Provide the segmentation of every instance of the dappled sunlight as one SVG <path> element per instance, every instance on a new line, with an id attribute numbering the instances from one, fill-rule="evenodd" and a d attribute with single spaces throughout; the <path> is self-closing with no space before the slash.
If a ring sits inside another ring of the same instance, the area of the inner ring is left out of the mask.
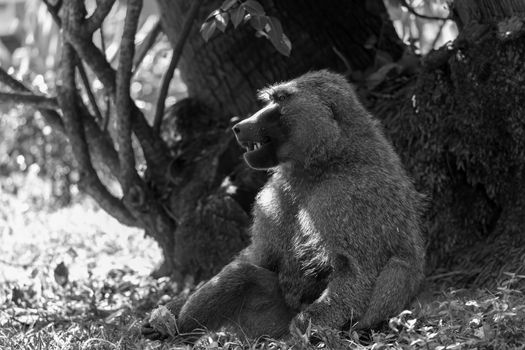
<path id="1" fill-rule="evenodd" d="M 2 243 L 0 253 L 5 261 L 7 257 L 10 263 L 26 267 L 26 271 L 37 263 L 49 265 L 57 264 L 62 261 L 70 264 L 70 279 L 75 280 L 86 278 L 89 274 L 95 277 L 102 277 L 114 268 L 128 268 L 144 276 L 150 273 L 160 261 L 161 253 L 156 243 L 150 238 L 146 238 L 141 230 L 124 226 L 108 214 L 96 206 L 92 200 L 85 198 L 69 207 L 47 213 L 35 210 L 26 202 L 9 194 L 2 193 L 1 202 L 3 209 L 1 209 L 0 231 Z M 5 272 L 8 268 L 0 270 L 0 275 L 3 280 L 9 279 Z M 40 188 L 45 189 L 45 184 L 41 179 Z M 19 278 L 24 274 L 17 268 Z"/>
<path id="2" fill-rule="evenodd" d="M 407 0 L 407 4 L 417 13 L 424 16 L 434 17 L 434 19 L 421 18 L 412 13 L 404 6 L 400 5 L 400 1 L 394 0 L 384 0 L 384 2 L 397 33 L 404 43 L 412 47 L 418 54 L 426 54 L 433 49 L 437 49 L 446 43 L 450 42 L 456 38 L 458 34 L 458 29 L 454 21 L 447 19 L 449 16 L 449 7 L 445 0 L 434 0 L 430 1 L 420 0 Z M 443 20 L 438 19 L 443 17 Z"/>
<path id="3" fill-rule="evenodd" d="M 84 323 L 88 319 L 97 319 L 109 325 L 117 326 L 123 322 L 134 328 L 134 321 L 130 317 L 143 302 L 155 304 L 147 299 L 151 292 L 158 293 L 167 288 L 171 290 L 166 279 L 156 281 L 149 276 L 162 259 L 159 246 L 141 230 L 124 226 L 98 207 L 91 199 L 76 195 L 72 206 L 54 210 L 45 204 L 49 202 L 50 182 L 29 174 L 24 177 L 11 177 L 8 189 L 17 188 L 16 195 L 5 189 L 8 178 L 0 178 L 0 278 L 0 327 L 12 330 L 29 327 L 34 328 L 33 336 L 22 340 L 16 336 L 9 340 L 0 333 L 0 347 L 17 344 L 23 348 L 35 341 L 53 337 L 56 347 L 70 343 L 68 332 L 84 338 L 88 344 L 95 342 L 88 337 L 96 329 Z M 66 333 L 62 333 L 60 324 L 64 324 Z"/>

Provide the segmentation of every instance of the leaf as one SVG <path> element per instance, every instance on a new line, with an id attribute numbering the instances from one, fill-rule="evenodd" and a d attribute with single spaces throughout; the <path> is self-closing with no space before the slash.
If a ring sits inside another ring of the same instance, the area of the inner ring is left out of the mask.
<path id="1" fill-rule="evenodd" d="M 221 6 L 220 9 L 224 11 L 227 11 L 235 5 L 238 1 L 239 0 L 225 0 Z"/>
<path id="2" fill-rule="evenodd" d="M 265 11 L 261 4 L 258 1 L 254 0 L 247 0 L 241 5 L 248 13 L 254 16 L 261 16 L 265 15 Z"/>
<path id="3" fill-rule="evenodd" d="M 274 47 L 282 54 L 286 56 L 289 56 L 291 52 L 291 43 L 288 37 L 283 33 L 282 26 L 280 22 L 277 18 L 273 17 L 269 17 L 268 22 L 268 27 L 266 31 L 269 35 L 269 38 Z"/>
<path id="4" fill-rule="evenodd" d="M 206 22 L 207 22 L 215 18 L 215 16 L 221 13 L 222 12 L 218 9 L 217 9 L 213 11 L 212 11 L 207 17 L 205 21 Z"/>
<path id="5" fill-rule="evenodd" d="M 292 44 L 290 40 L 287 36 L 287 35 L 283 33 L 282 38 L 282 43 L 284 46 L 279 51 L 286 56 L 290 56 L 292 47 Z"/>
<path id="6" fill-rule="evenodd" d="M 245 16 L 245 9 L 241 6 L 239 6 L 235 9 L 234 9 L 231 15 L 231 20 L 235 28 L 242 22 Z"/>
<path id="7" fill-rule="evenodd" d="M 220 13 L 215 16 L 215 20 L 217 28 L 222 32 L 224 32 L 227 26 L 229 19 L 229 14 L 225 12 L 221 12 L 223 13 Z"/>
<path id="8" fill-rule="evenodd" d="M 268 17 L 266 16 L 253 15 L 252 17 L 251 15 L 250 22 L 251 26 L 257 31 L 264 31 L 266 26 L 268 25 L 269 21 Z"/>
<path id="9" fill-rule="evenodd" d="M 54 277 L 56 282 L 63 287 L 68 283 L 69 270 L 68 269 L 64 262 L 61 262 L 55 267 L 54 272 Z"/>
<path id="10" fill-rule="evenodd" d="M 200 30 L 202 36 L 205 41 L 207 42 L 213 34 L 217 26 L 216 21 L 212 20 L 214 21 L 208 21 L 203 23 Z"/>

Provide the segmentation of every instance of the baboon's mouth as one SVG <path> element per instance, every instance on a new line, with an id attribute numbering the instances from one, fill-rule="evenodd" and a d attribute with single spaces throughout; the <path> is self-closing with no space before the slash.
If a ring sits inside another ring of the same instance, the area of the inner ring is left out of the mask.
<path id="1" fill-rule="evenodd" d="M 271 141 L 269 138 L 265 138 L 262 142 L 256 142 L 248 141 L 242 142 L 242 146 L 246 149 L 246 153 L 251 153 L 266 149 L 271 143 Z"/>

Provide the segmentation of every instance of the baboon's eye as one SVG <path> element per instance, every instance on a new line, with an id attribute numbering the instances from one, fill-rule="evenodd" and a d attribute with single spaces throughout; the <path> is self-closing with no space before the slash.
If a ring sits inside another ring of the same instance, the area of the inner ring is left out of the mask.
<path id="1" fill-rule="evenodd" d="M 282 102 L 285 101 L 287 96 L 285 94 L 281 94 L 276 97 L 276 98 L 278 102 Z"/>

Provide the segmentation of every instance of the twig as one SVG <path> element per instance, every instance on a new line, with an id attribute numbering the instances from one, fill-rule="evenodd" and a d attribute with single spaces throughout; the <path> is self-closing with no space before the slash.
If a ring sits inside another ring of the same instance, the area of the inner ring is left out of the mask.
<path id="1" fill-rule="evenodd" d="M 56 98 L 49 97 L 36 95 L 31 93 L 14 93 L 0 92 L 0 103 L 4 102 L 21 103 L 21 104 L 33 106 L 38 108 L 51 109 L 58 109 L 58 104 Z"/>
<path id="2" fill-rule="evenodd" d="M 4 69 L 0 67 L 0 82 L 11 88 L 13 90 L 18 92 L 31 93 L 30 89 L 25 86 L 24 84 L 10 76 Z M 64 129 L 63 121 L 56 111 L 52 110 L 38 108 L 42 114 L 47 124 L 48 124 L 56 130 L 63 133 Z"/>
<path id="3" fill-rule="evenodd" d="M 95 163 L 96 164 L 105 164 L 113 175 L 118 179 L 120 175 L 120 168 L 117 153 L 110 135 L 106 131 L 102 131 L 89 111 L 81 101 L 77 98 L 78 104 L 78 108 L 82 117 L 84 128 L 90 152 Z"/>
<path id="4" fill-rule="evenodd" d="M 141 45 L 137 48 L 138 50 L 135 56 L 133 64 L 133 74 L 135 74 L 147 53 L 155 43 L 157 38 L 162 31 L 162 27 L 159 20 L 157 20 L 153 27 L 144 39 Z"/>
<path id="5" fill-rule="evenodd" d="M 60 27 L 61 27 L 61 20 L 58 14 L 61 6 L 62 6 L 62 1 L 58 1 L 60 2 L 56 5 L 54 5 L 50 4 L 48 0 L 42 0 L 43 2 L 46 6 L 49 12 L 53 18 L 56 24 Z"/>
<path id="6" fill-rule="evenodd" d="M 64 43 L 63 47 L 61 68 L 60 75 L 63 85 L 57 87 L 58 93 L 58 100 L 63 112 L 65 128 L 74 154 L 77 161 L 80 175 L 79 185 L 82 189 L 96 200 L 103 209 L 109 212 L 125 225 L 136 226 L 138 222 L 125 207 L 120 200 L 113 196 L 101 182 L 91 162 L 89 151 L 84 131 L 83 119 L 77 117 L 80 113 L 77 104 L 77 98 L 75 78 L 75 57 L 73 49 L 70 44 Z"/>
<path id="7" fill-rule="evenodd" d="M 102 116 L 95 97 L 91 88 L 91 86 L 84 66 L 81 60 L 77 58 L 77 63 L 76 65 L 80 76 L 84 87 L 91 105 L 95 114 L 96 119 L 100 121 L 102 121 Z"/>
<path id="8" fill-rule="evenodd" d="M 116 76 L 116 103 L 117 116 L 116 120 L 117 124 L 117 143 L 119 147 L 119 160 L 121 171 L 121 182 L 124 193 L 128 192 L 132 184 L 135 172 L 135 155 L 132 147 L 131 130 L 131 107 L 130 88 L 132 73 L 131 73 L 135 48 L 134 40 L 138 25 L 138 21 L 142 6 L 142 0 L 128 0 L 126 15 L 120 48 L 118 68 Z"/>
<path id="9" fill-rule="evenodd" d="M 406 0 L 400 0 L 400 4 L 408 10 L 409 12 L 417 17 L 430 20 L 439 20 L 446 21 L 450 18 L 446 18 L 431 16 L 426 15 L 417 13 L 412 6 L 408 4 Z"/>
<path id="10" fill-rule="evenodd" d="M 116 0 L 97 0 L 97 6 L 93 13 L 90 17 L 85 20 L 85 26 L 87 31 L 91 33 L 95 32 L 102 24 L 104 20 L 107 16 L 111 10 Z"/>
<path id="11" fill-rule="evenodd" d="M 154 132 L 157 136 L 159 134 L 165 109 L 165 102 L 169 88 L 170 83 L 183 51 L 183 49 L 188 37 L 193 23 L 196 17 L 203 0 L 194 0 L 186 18 L 179 38 L 173 51 L 172 57 L 168 68 L 163 78 L 157 101 L 153 127 Z"/>
<path id="12" fill-rule="evenodd" d="M 434 50 L 436 46 L 436 45 L 440 38 L 443 32 L 444 27 L 446 23 L 444 20 L 440 25 L 439 28 L 439 30 L 432 43 L 432 47 L 431 45 L 432 50 Z"/>
<path id="13" fill-rule="evenodd" d="M 102 126 L 103 131 L 107 131 L 111 114 L 111 100 L 109 95 L 106 91 L 104 94 L 105 104 L 106 102 L 106 108 L 105 115 Z M 106 47 L 103 27 L 103 23 L 102 23 L 99 30 L 101 43 L 101 50 L 103 54 L 105 59 L 107 60 L 106 53 Z"/>
<path id="14" fill-rule="evenodd" d="M 334 52 L 339 58 L 342 61 L 346 68 L 345 72 L 343 74 L 344 76 L 349 77 L 353 71 L 350 63 L 340 50 L 338 50 L 336 46 L 332 46 L 332 49 Z"/>
<path id="15" fill-rule="evenodd" d="M 115 83 L 116 72 L 105 59 L 104 56 L 96 46 L 91 42 L 75 36 L 64 28 L 66 40 L 70 42 L 79 55 L 82 60 L 86 62 L 97 77 L 102 83 L 106 91 L 110 96 L 114 96 L 116 88 Z"/>
<path id="16" fill-rule="evenodd" d="M 29 91 L 29 89 L 21 82 L 15 79 L 1 67 L 0 68 L 0 82 L 4 84 L 10 88 L 16 91 Z"/>

